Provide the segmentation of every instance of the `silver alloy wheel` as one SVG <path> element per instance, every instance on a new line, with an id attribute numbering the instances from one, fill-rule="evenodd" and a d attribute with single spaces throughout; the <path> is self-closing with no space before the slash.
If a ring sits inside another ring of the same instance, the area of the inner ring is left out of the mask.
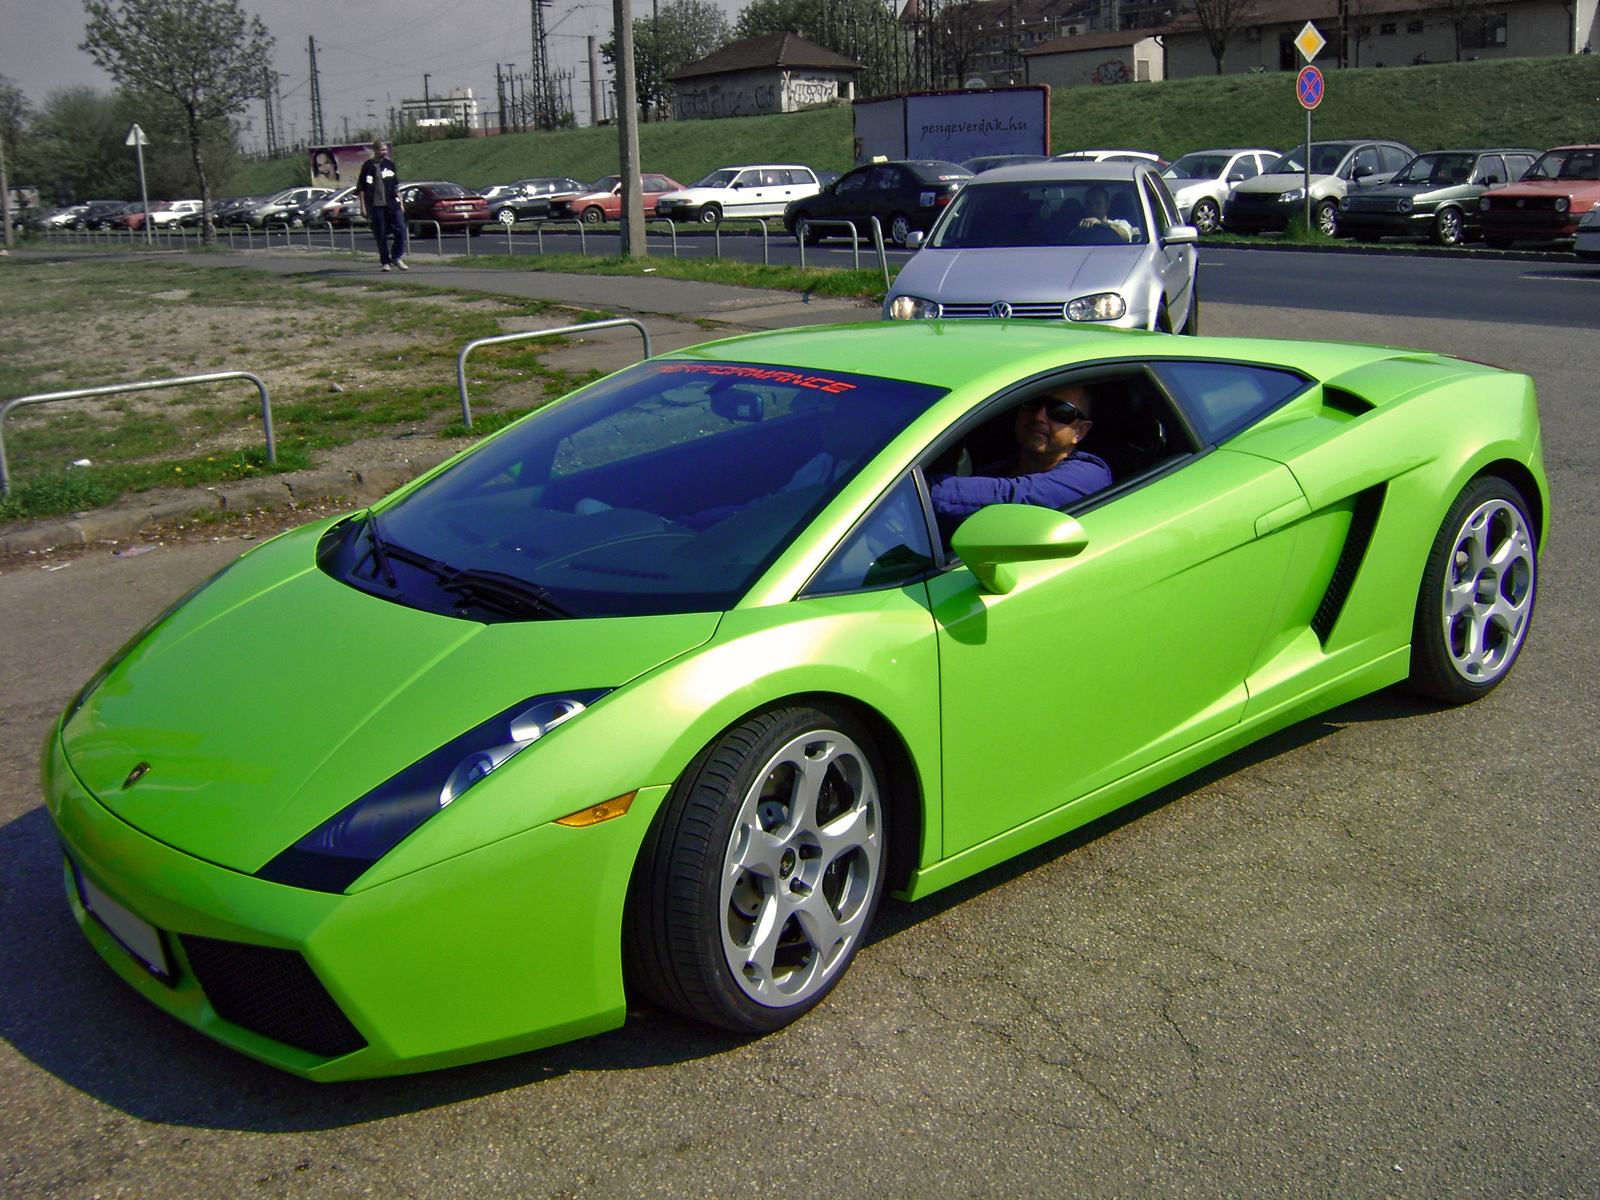
<path id="1" fill-rule="evenodd" d="M 497 215 L 497 219 L 502 225 L 509 226 L 513 226 L 518 220 L 517 214 L 509 206 L 501 208 Z"/>
<path id="2" fill-rule="evenodd" d="M 1493 683 L 1508 670 L 1525 636 L 1533 606 L 1537 579 L 1532 535 L 1521 512 L 1507 500 L 1495 498 L 1475 507 L 1458 529 L 1444 585 L 1442 616 L 1445 645 L 1455 671 L 1475 686 Z"/>
<path id="3" fill-rule="evenodd" d="M 735 818 L 725 853 L 720 889 L 723 949 L 731 975 L 745 995 L 763 1006 L 782 1008 L 802 1004 L 830 983 L 863 933 L 883 860 L 881 797 L 868 758 L 853 740 L 831 729 L 805 732 L 780 748 L 758 772 Z"/>
<path id="4" fill-rule="evenodd" d="M 1331 237 L 1338 235 L 1337 206 L 1333 202 L 1324 200 L 1315 207 L 1313 217 L 1317 229 L 1321 234 Z"/>
<path id="5" fill-rule="evenodd" d="M 1446 246 L 1456 246 L 1463 240 L 1462 217 L 1460 210 L 1448 206 L 1440 212 L 1436 219 L 1436 239 L 1439 244 Z"/>
<path id="6" fill-rule="evenodd" d="M 895 214 L 891 220 L 890 233 L 891 240 L 897 245 L 903 246 L 912 230 L 909 218 L 902 214 Z"/>
<path id="7" fill-rule="evenodd" d="M 1201 234 L 1208 235 L 1216 233 L 1221 225 L 1220 216 L 1216 203 L 1209 199 L 1202 199 L 1195 204 L 1192 214 L 1191 221 Z"/>

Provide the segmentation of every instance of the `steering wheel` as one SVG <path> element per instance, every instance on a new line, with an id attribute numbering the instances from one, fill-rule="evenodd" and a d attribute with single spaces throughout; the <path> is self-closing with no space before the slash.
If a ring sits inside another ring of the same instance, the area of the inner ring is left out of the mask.
<path id="1" fill-rule="evenodd" d="M 1086 227 L 1080 226 L 1074 233 L 1073 242 L 1080 245 L 1125 245 L 1129 244 L 1116 229 L 1108 225 L 1099 224 Z"/>

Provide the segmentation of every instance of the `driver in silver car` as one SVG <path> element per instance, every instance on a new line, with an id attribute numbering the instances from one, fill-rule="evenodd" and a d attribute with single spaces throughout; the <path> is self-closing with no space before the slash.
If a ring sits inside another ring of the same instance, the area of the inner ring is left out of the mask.
<path id="1" fill-rule="evenodd" d="M 1131 242 L 1135 235 L 1134 227 L 1129 221 L 1109 218 L 1110 204 L 1110 197 L 1106 188 L 1099 186 L 1093 186 L 1085 193 L 1085 206 L 1086 214 L 1079 222 L 1079 228 L 1104 227 L 1114 232 L 1124 242 Z"/>

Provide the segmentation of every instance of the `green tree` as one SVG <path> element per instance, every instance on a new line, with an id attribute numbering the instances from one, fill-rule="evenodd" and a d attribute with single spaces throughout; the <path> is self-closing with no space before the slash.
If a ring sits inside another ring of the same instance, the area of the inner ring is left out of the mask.
<path id="1" fill-rule="evenodd" d="M 895 0 L 751 0 L 735 24 L 733 35 L 738 40 L 790 31 L 826 48 L 860 62 L 864 68 L 856 82 L 861 96 L 881 95 L 909 89 L 913 84 L 911 56 L 908 52 L 907 30 L 898 17 Z"/>
<path id="2" fill-rule="evenodd" d="M 672 92 L 667 77 L 690 63 L 708 55 L 729 41 L 729 24 L 721 8 L 710 0 L 667 0 L 653 17 L 636 19 L 634 23 L 634 52 L 637 94 L 642 109 L 659 117 L 670 108 Z M 601 47 L 606 62 L 615 64 L 615 43 L 613 39 Z"/>
<path id="3" fill-rule="evenodd" d="M 209 129 L 246 109 L 257 97 L 270 62 L 273 41 L 259 17 L 248 17 L 234 0 L 84 0 L 88 21 L 83 49 L 123 87 L 168 98 L 179 110 L 202 201 L 204 240 L 213 244 L 217 238 L 211 216 L 211 194 L 203 146 Z"/>
<path id="4" fill-rule="evenodd" d="M 8 78 L 0 75 L 0 137 L 4 142 L 4 154 L 12 186 L 37 183 L 31 176 L 31 126 L 35 116 L 26 95 Z"/>
<path id="5" fill-rule="evenodd" d="M 137 180 L 133 153 L 123 143 L 128 129 L 114 95 L 79 85 L 50 93 L 34 121 L 36 173 L 40 184 L 53 192 L 57 203 L 77 203 L 92 199 L 128 199 L 137 195 Z"/>

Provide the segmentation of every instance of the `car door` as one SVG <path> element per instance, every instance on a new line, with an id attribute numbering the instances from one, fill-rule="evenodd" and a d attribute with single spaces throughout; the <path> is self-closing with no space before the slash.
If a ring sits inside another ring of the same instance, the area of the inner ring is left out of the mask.
<path id="1" fill-rule="evenodd" d="M 1156 245 L 1155 249 L 1170 321 L 1174 330 L 1185 324 L 1192 297 L 1192 283 L 1195 272 L 1196 248 L 1191 244 L 1169 245 L 1166 238 L 1171 227 L 1181 223 L 1170 197 L 1155 174 L 1146 174 L 1143 181 L 1144 200 L 1149 212 Z"/>
<path id="2" fill-rule="evenodd" d="M 1359 147 L 1351 159 L 1349 181 L 1351 188 L 1358 189 L 1372 187 L 1381 182 L 1382 168 L 1377 146 L 1368 145 Z"/>
<path id="3" fill-rule="evenodd" d="M 1018 564 L 1012 592 L 986 594 L 966 566 L 935 576 L 927 586 L 939 632 L 941 723 L 944 751 L 944 855 L 970 849 L 1071 803 L 1094 804 L 1095 793 L 1239 722 L 1247 701 L 1246 678 L 1278 601 L 1295 541 L 1275 521 L 1305 502 L 1288 468 L 1256 456 L 1214 449 L 1129 492 L 1113 496 L 1078 516 L 1088 544 L 1075 558 Z"/>
<path id="4" fill-rule="evenodd" d="M 761 205 L 766 194 L 761 181 L 761 171 L 757 169 L 747 169 L 740 172 L 730 184 L 724 210 L 727 216 L 746 216 L 759 215 L 756 211 Z"/>
<path id="5" fill-rule="evenodd" d="M 906 188 L 903 177 L 906 173 L 897 166 L 884 164 L 874 167 L 869 182 L 860 225 L 864 233 L 870 234 L 870 221 L 864 218 L 876 216 L 885 232 L 886 237 L 895 210 L 904 210 Z"/>
<path id="6" fill-rule="evenodd" d="M 780 214 L 787 205 L 794 200 L 816 194 L 819 185 L 814 175 L 808 168 L 789 168 L 782 171 L 782 204 L 774 211 Z"/>

